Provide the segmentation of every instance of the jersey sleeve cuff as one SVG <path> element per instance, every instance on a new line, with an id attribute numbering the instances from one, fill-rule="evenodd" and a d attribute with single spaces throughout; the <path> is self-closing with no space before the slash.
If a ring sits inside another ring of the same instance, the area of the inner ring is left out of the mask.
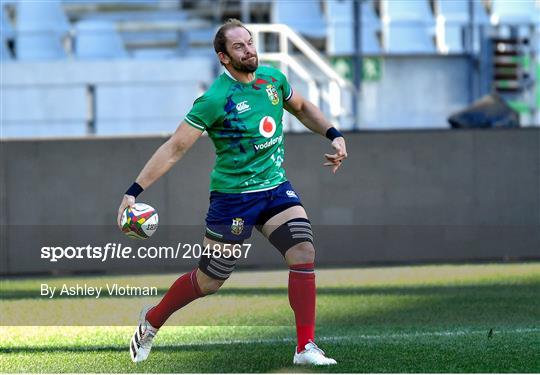
<path id="1" fill-rule="evenodd" d="M 290 87 L 290 91 L 288 95 L 284 98 L 284 101 L 287 101 L 292 97 L 293 93 L 293 89 L 294 88 Z"/>
<path id="2" fill-rule="evenodd" d="M 205 126 L 201 125 L 198 124 L 194 122 L 187 117 L 185 117 L 185 120 L 187 124 L 199 130 L 204 131 L 206 130 Z"/>

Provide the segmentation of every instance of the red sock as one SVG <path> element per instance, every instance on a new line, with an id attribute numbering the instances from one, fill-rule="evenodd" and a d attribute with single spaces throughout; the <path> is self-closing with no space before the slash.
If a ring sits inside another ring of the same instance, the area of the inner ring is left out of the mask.
<path id="1" fill-rule="evenodd" d="M 315 327 L 316 290 L 315 285 L 314 263 L 304 263 L 290 266 L 288 291 L 290 304 L 293 310 L 295 315 L 297 335 L 297 348 L 298 352 L 302 351 L 309 340 L 314 341 Z"/>
<path id="2" fill-rule="evenodd" d="M 170 316 L 176 311 L 188 304 L 194 300 L 203 296 L 197 283 L 196 276 L 197 268 L 191 272 L 183 275 L 176 280 L 172 285 L 159 303 L 147 312 L 146 318 L 151 325 L 156 328 L 160 328 Z"/>

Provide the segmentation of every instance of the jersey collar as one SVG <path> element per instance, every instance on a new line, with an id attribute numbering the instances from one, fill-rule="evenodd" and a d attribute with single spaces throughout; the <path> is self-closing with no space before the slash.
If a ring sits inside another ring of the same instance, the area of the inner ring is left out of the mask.
<path id="1" fill-rule="evenodd" d="M 254 73 L 254 78 L 252 81 L 245 83 L 239 81 L 233 77 L 229 71 L 225 68 L 223 68 L 225 74 L 232 80 L 240 84 L 246 85 L 250 85 L 256 82 L 257 78 L 257 73 L 258 67 L 257 69 Z"/>

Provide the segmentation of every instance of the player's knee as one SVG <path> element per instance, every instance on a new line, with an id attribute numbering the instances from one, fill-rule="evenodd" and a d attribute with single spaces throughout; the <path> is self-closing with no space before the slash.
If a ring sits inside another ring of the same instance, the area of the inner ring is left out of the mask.
<path id="1" fill-rule="evenodd" d="M 313 263 L 315 259 L 315 250 L 313 244 L 309 242 L 302 242 L 290 248 L 285 254 L 286 261 L 290 265 L 296 264 Z"/>

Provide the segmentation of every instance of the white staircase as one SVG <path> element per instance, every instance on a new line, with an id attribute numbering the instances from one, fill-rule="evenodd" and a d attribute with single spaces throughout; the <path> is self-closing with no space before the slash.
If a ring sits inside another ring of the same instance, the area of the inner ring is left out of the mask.
<path id="1" fill-rule="evenodd" d="M 354 129 L 356 121 L 353 111 L 353 101 L 357 100 L 357 94 L 354 86 L 338 74 L 324 57 L 303 38 L 286 25 L 277 24 L 250 24 L 245 26 L 252 32 L 254 41 L 258 51 L 260 63 L 276 65 L 288 78 L 292 86 L 305 97 L 320 108 L 329 120 L 337 127 L 343 130 L 349 130 Z M 286 131 L 308 131 L 294 116 L 287 115 L 284 119 L 284 126 Z M 267 34 L 277 35 L 277 44 L 265 43 L 268 39 Z"/>

